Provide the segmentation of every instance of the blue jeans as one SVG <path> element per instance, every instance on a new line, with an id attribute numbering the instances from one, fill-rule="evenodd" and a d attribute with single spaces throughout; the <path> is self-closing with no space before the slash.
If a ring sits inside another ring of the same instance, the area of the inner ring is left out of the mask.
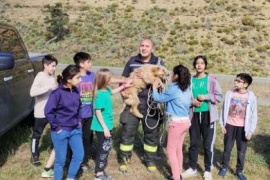
<path id="1" fill-rule="evenodd" d="M 57 180 L 62 180 L 63 178 L 63 169 L 66 161 L 67 147 L 69 143 L 69 145 L 72 151 L 72 159 L 69 166 L 67 178 L 75 178 L 76 175 L 78 171 L 83 160 L 84 154 L 82 139 L 82 129 L 83 128 L 79 127 L 71 131 L 67 131 L 63 130 L 62 131 L 58 133 L 54 131 L 51 131 L 51 135 L 54 146 L 55 152 L 56 154 L 54 168 L 54 179 Z"/>

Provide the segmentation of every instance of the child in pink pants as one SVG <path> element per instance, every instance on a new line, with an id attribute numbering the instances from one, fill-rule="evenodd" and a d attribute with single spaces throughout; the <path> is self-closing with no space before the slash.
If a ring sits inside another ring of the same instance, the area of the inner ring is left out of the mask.
<path id="1" fill-rule="evenodd" d="M 167 148 L 170 164 L 171 165 L 172 175 L 167 179 L 174 180 L 178 180 L 182 179 L 181 176 L 183 164 L 183 156 L 182 147 L 186 133 L 190 127 L 189 112 L 190 107 L 192 102 L 192 96 L 190 88 L 190 80 L 191 76 L 189 70 L 185 67 L 181 65 L 173 67 L 173 72 L 169 86 L 164 92 L 158 93 L 157 89 L 159 86 L 160 81 L 156 80 L 153 84 L 153 97 L 154 101 L 161 103 L 166 102 L 166 112 L 169 117 L 169 124 L 168 139 Z"/>

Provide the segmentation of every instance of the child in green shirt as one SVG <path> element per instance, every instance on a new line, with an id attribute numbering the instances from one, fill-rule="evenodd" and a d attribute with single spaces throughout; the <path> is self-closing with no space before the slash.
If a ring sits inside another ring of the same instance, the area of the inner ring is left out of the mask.
<path id="1" fill-rule="evenodd" d="M 111 148 L 112 142 L 111 132 L 113 128 L 113 103 L 111 97 L 111 95 L 121 91 L 126 88 L 130 86 L 131 80 L 129 80 L 121 86 L 112 90 L 107 86 L 111 81 L 111 73 L 109 69 L 103 68 L 96 72 L 95 82 L 94 101 L 94 112 L 95 112 L 91 126 L 91 130 L 95 131 L 97 138 L 98 143 L 97 148 L 95 174 L 95 180 L 112 179 L 112 177 L 104 172 L 105 165 Z"/>

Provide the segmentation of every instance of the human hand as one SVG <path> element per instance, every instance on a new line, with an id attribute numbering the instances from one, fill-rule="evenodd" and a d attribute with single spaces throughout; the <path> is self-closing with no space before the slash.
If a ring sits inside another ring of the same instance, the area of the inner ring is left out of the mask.
<path id="1" fill-rule="evenodd" d="M 152 85 L 153 87 L 153 89 L 156 89 L 161 86 L 161 82 L 157 77 Z"/>
<path id="2" fill-rule="evenodd" d="M 133 82 L 133 79 L 126 79 L 124 86 L 125 84 L 125 89 L 127 87 L 131 87 Z"/>
<path id="3" fill-rule="evenodd" d="M 201 102 L 196 99 L 195 98 L 192 102 L 192 105 L 196 107 L 200 107 L 202 103 L 203 102 Z"/>
<path id="4" fill-rule="evenodd" d="M 248 135 L 246 137 L 247 140 L 250 140 L 252 136 L 252 133 L 248 133 Z"/>
<path id="5" fill-rule="evenodd" d="M 222 128 L 222 133 L 225 134 L 227 133 L 225 132 L 227 132 L 225 128 Z"/>
<path id="6" fill-rule="evenodd" d="M 197 100 L 201 102 L 205 100 L 206 99 L 204 95 L 198 95 L 197 98 Z"/>
<path id="7" fill-rule="evenodd" d="M 105 130 L 104 128 L 104 135 L 106 138 L 110 138 L 111 136 L 111 135 L 110 131 L 106 128 Z"/>

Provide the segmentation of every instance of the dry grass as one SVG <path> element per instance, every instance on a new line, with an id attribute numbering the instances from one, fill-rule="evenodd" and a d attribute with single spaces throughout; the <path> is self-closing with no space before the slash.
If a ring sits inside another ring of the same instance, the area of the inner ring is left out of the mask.
<path id="1" fill-rule="evenodd" d="M 30 144 L 31 130 L 23 125 L 21 124 L 4 135 L 0 139 L 0 179 L 7 180 L 14 180 L 18 179 L 22 180 L 39 179 L 42 171 L 42 167 L 35 167 L 30 164 Z M 113 148 L 110 154 L 108 164 L 106 171 L 112 175 L 114 179 L 145 180 L 164 179 L 170 172 L 166 156 L 166 150 L 163 148 L 159 148 L 157 160 L 158 164 L 158 170 L 152 173 L 148 172 L 142 162 L 143 159 L 142 136 L 140 129 L 136 138 L 132 160 L 128 173 L 124 174 L 120 173 L 118 169 L 117 156 L 117 152 L 119 148 L 121 127 L 119 124 L 119 114 L 122 107 L 120 96 L 114 96 L 114 102 L 115 122 L 116 126 L 114 132 L 113 131 L 114 143 Z M 269 131 L 270 117 L 269 107 L 263 106 L 259 106 L 259 121 L 257 130 L 248 147 L 246 158 L 245 173 L 249 179 L 253 179 L 264 180 L 270 178 L 270 159 L 269 155 L 270 151 L 270 135 Z M 219 126 L 217 124 L 217 136 L 215 146 L 215 154 L 214 158 L 215 166 L 213 170 L 213 179 L 222 179 L 217 176 L 218 168 L 222 157 L 223 145 L 222 143 L 223 139 Z M 46 149 L 49 144 L 49 128 L 44 133 L 41 145 L 41 160 L 44 165 L 49 155 Z M 234 172 L 236 161 L 236 152 L 234 147 L 230 165 L 230 171 L 225 179 L 234 179 Z M 93 169 L 88 172 L 80 175 L 79 179 L 84 180 L 94 178 L 94 171 Z M 189 139 L 187 135 L 184 146 L 184 150 L 185 162 L 184 167 L 187 168 L 187 155 L 189 143 Z M 201 148 L 199 158 L 198 165 L 200 173 L 204 170 L 203 163 L 202 149 Z M 93 168 L 95 162 L 91 159 L 88 164 Z M 226 83 L 221 82 L 223 88 L 229 88 L 228 86 L 224 86 Z M 197 177 L 192 179 L 202 179 L 201 174 Z M 95 143 L 93 147 L 95 148 Z"/>

